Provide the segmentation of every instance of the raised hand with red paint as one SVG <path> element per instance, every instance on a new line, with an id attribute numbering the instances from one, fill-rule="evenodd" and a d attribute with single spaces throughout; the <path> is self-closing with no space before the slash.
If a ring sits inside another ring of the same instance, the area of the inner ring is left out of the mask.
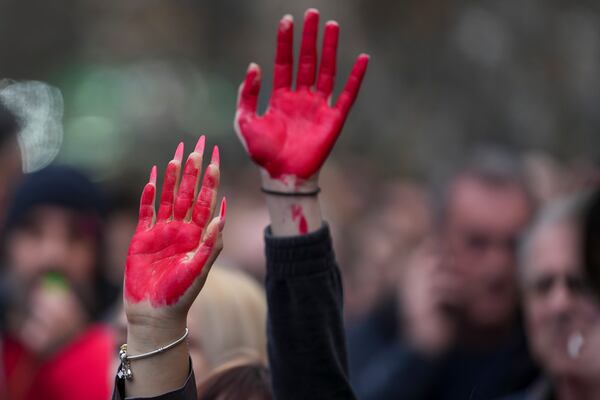
<path id="1" fill-rule="evenodd" d="M 155 214 L 156 180 L 156 167 L 152 168 L 149 181 L 144 188 L 141 197 L 138 226 L 130 245 L 125 267 L 124 301 L 128 324 L 128 353 L 138 354 L 153 350 L 173 341 L 182 335 L 185 329 L 188 310 L 204 284 L 211 266 L 222 248 L 222 231 L 225 223 L 226 201 L 222 200 L 219 215 L 213 218 L 220 176 L 218 147 L 214 148 L 210 163 L 206 169 L 201 188 L 199 184 L 205 140 L 202 136 L 187 160 L 180 180 L 180 174 L 183 158 L 183 142 L 178 146 L 174 157 L 167 166 L 158 210 Z M 147 395 L 167 388 L 174 383 L 181 385 L 188 373 L 187 346 L 182 345 L 152 358 L 136 361 L 135 369 L 140 372 L 135 374 L 142 377 L 126 383 L 129 395 Z M 164 370 L 159 380 L 154 377 L 156 368 L 161 362 Z"/>
<path id="2" fill-rule="evenodd" d="M 204 141 L 203 136 L 187 160 L 181 184 L 177 190 L 183 153 L 183 142 L 178 146 L 174 159 L 168 164 L 165 176 L 165 181 L 156 220 L 154 216 L 154 201 L 156 189 L 156 167 L 152 169 L 150 180 L 142 194 L 138 227 L 130 245 L 125 269 L 125 299 L 129 305 L 147 301 L 154 309 L 166 306 L 183 306 L 190 305 L 200 288 L 193 288 L 188 295 L 184 296 L 198 278 L 206 276 L 212 260 L 217 256 L 221 248 L 220 237 L 224 222 L 225 199 L 223 199 L 220 215 L 210 221 L 214 210 L 219 179 L 219 151 L 215 146 L 211 161 L 205 173 L 202 187 L 194 205 L 199 179 Z"/>
<path id="3" fill-rule="evenodd" d="M 359 55 L 344 87 L 335 104 L 331 103 L 336 71 L 336 57 L 339 33 L 339 25 L 333 20 L 325 24 L 320 65 L 317 71 L 317 41 L 319 21 L 319 11 L 310 8 L 305 14 L 296 82 L 296 87 L 292 89 L 293 53 L 293 19 L 288 14 L 281 19 L 278 30 L 275 60 L 273 91 L 265 115 L 257 115 L 257 106 L 261 80 L 261 72 L 258 65 L 251 63 L 247 71 L 245 79 L 240 87 L 234 124 L 239 137 L 251 158 L 261 167 L 262 187 L 272 192 L 266 196 L 271 219 L 271 230 L 275 236 L 287 236 L 307 234 L 321 227 L 322 223 L 320 208 L 317 197 L 318 173 L 337 140 L 351 107 L 355 101 L 369 61 L 369 55 L 363 54 Z M 273 192 L 292 193 L 296 196 L 282 196 Z"/>
<path id="4" fill-rule="evenodd" d="M 296 84 L 296 88 L 292 90 L 293 52 L 293 18 L 289 15 L 284 16 L 279 25 L 275 61 L 273 91 L 265 115 L 256 115 L 261 76 L 260 66 L 250 63 L 245 79 L 240 88 L 235 119 L 236 130 L 251 158 L 275 179 L 308 180 L 316 175 L 332 149 L 358 93 L 369 59 L 369 55 L 363 54 L 358 56 L 346 85 L 334 105 L 330 104 L 335 80 L 339 27 L 335 21 L 328 21 L 325 26 L 320 67 L 317 72 L 317 44 L 319 13 L 314 9 L 308 9 L 305 15 Z"/>

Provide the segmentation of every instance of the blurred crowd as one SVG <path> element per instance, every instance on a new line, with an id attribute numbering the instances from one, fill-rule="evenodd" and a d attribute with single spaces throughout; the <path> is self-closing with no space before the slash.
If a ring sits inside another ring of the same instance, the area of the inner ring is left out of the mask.
<path id="1" fill-rule="evenodd" d="M 593 297 L 583 270 L 581 233 L 590 191 L 600 187 L 600 166 L 590 161 L 565 166 L 546 153 L 519 154 L 503 147 L 487 145 L 471 148 L 454 168 L 433 172 L 429 180 L 377 176 L 364 161 L 332 165 L 322 176 L 324 211 L 334 233 L 336 251 L 345 282 L 345 313 L 351 381 L 360 399 L 458 399 L 471 392 L 471 398 L 491 399 L 514 395 L 516 399 L 543 399 L 550 392 L 560 399 L 597 398 L 600 367 L 600 306 Z M 2 328 L 2 396 L 12 399 L 71 398 L 80 384 L 100 399 L 109 397 L 117 364 L 116 350 L 126 339 L 126 323 L 119 296 L 126 253 L 136 222 L 137 186 L 116 181 L 101 187 L 74 167 L 52 165 L 32 173 L 22 174 L 18 136 L 19 120 L 2 105 L 0 116 L 2 258 L 0 305 Z M 244 387 L 230 384 L 232 370 L 243 381 L 245 374 L 263 374 L 266 388 L 268 384 L 265 325 L 267 312 L 262 282 L 264 275 L 261 229 L 269 222 L 252 177 L 241 174 L 228 181 L 233 197 L 225 250 L 189 315 L 191 353 L 199 387 Z"/>
<path id="2" fill-rule="evenodd" d="M 346 337 L 352 385 L 360 399 L 560 399 L 600 399 L 600 308 L 584 272 L 582 231 L 593 190 L 600 189 L 599 129 L 598 108 L 600 57 L 590 57 L 586 49 L 600 50 L 600 41 L 595 4 L 542 7 L 535 1 L 515 2 L 520 6 L 474 5 L 453 8 L 440 1 L 382 2 L 386 7 L 369 7 L 370 2 L 356 1 L 346 8 L 333 1 L 330 9 L 349 19 L 356 41 L 347 51 L 360 44 L 360 31 L 383 53 L 397 45 L 414 56 L 404 62 L 392 56 L 387 64 L 374 65 L 371 93 L 383 93 L 379 101 L 364 101 L 341 155 L 330 162 L 320 178 L 325 218 L 330 226 L 344 283 Z M 224 109 L 234 108 L 220 98 L 204 98 L 195 92 L 234 93 L 228 79 L 230 60 L 219 59 L 219 48 L 227 41 L 230 54 L 247 59 L 243 41 L 231 41 L 231 26 L 215 26 L 210 20 L 230 18 L 242 36 L 252 30 L 240 16 L 258 12 L 246 3 L 226 1 L 203 19 L 208 37 L 220 39 L 202 48 L 202 56 L 217 58 L 211 67 L 220 72 L 196 71 L 185 62 L 172 66 L 155 60 L 124 71 L 82 69 L 66 83 L 66 99 L 74 104 L 67 114 L 63 151 L 58 162 L 24 174 L 25 155 L 19 133 L 25 121 L 0 103 L 0 400 L 75 399 L 79 387 L 91 392 L 90 399 L 109 399 L 117 366 L 118 346 L 126 341 L 126 322 L 120 298 L 125 258 L 137 221 L 138 197 L 145 179 L 137 171 L 171 139 L 152 134 L 167 129 L 189 130 L 198 121 L 184 118 L 192 101 L 200 110 L 194 118 L 207 117 L 205 126 L 223 134 Z M 206 393 L 225 389 L 242 399 L 250 389 L 269 399 L 266 338 L 267 310 L 263 282 L 265 271 L 262 230 L 269 224 L 255 170 L 225 167 L 223 186 L 230 202 L 224 250 L 190 313 L 190 348 L 198 387 Z M 107 23 L 115 9 L 135 15 L 136 5 L 100 6 L 85 1 L 80 15 L 101 15 L 83 38 L 98 59 L 134 57 L 129 48 L 146 55 L 145 44 L 157 42 L 131 34 L 116 42 Z M 535 64 L 521 65 L 526 46 L 509 33 L 530 28 L 523 36 L 534 38 L 553 31 L 560 40 L 562 52 L 546 54 L 552 67 L 534 81 Z M 136 16 L 135 22 L 171 20 L 183 32 L 201 34 L 196 14 L 188 15 L 166 5 L 155 15 Z M 387 7 L 403 15 L 429 16 L 406 25 L 403 42 L 386 41 L 377 21 L 393 17 Z M 175 48 L 173 57 L 200 57 L 185 45 L 175 45 L 178 35 L 157 29 L 152 36 Z M 153 149 L 119 165 L 139 140 L 148 138 Z M 405 89 L 402 100 L 386 89 L 392 66 L 402 72 L 393 87 Z M 545 24 L 528 26 L 516 8 L 544 17 Z M 440 52 L 449 44 L 437 39 L 452 29 L 452 49 L 464 58 Z M 547 83 L 555 79 L 559 84 L 563 99 L 550 98 Z M 127 81 L 130 98 L 110 103 L 121 95 L 112 90 Z M 123 127 L 150 134 L 134 133 L 120 146 L 118 131 Z M 248 375 L 262 379 L 264 387 L 244 387 Z M 365 146 L 360 131 L 383 132 Z M 434 89 L 412 84 L 409 80 L 425 80 L 431 75 Z M 47 70 L 54 68 L 44 52 L 21 57 L 30 60 L 44 56 Z M 418 43 L 441 51 L 433 55 L 414 50 Z M 451 78 L 443 80 L 434 66 L 439 61 Z M 466 106 L 475 99 L 483 99 L 476 113 Z M 519 83 L 521 89 L 499 88 L 507 81 Z M 265 9 L 278 14 L 280 8 L 263 0 Z M 20 69 L 12 57 L 5 68 L 12 72 Z M 256 23 L 258 37 L 273 33 Z M 145 101 L 156 110 L 132 106 Z M 52 39 L 72 45 L 63 34 Z M 556 21 L 563 11 L 570 20 Z M 94 153 L 111 153 L 112 157 L 96 157 Z M 120 115 L 120 106 L 134 107 Z M 19 9 L 17 1 L 3 6 Z M 499 79 L 487 86 L 490 75 Z M 126 18 L 117 27 L 125 31 Z M 189 94 L 181 94 L 189 81 Z"/>

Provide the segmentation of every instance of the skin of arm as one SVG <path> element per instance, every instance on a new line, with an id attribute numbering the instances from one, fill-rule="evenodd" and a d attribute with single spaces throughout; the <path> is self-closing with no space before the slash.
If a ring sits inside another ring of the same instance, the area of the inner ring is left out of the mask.
<path id="1" fill-rule="evenodd" d="M 260 166 L 263 188 L 283 192 L 301 193 L 310 192 L 318 188 L 318 173 L 337 140 L 350 109 L 356 98 L 370 58 L 365 53 L 358 56 L 346 85 L 333 106 L 331 101 L 336 71 L 336 57 L 340 26 L 334 21 L 328 21 L 325 25 L 320 66 L 317 71 L 317 41 L 319 21 L 319 11 L 310 8 L 305 14 L 299 59 L 296 87 L 292 89 L 293 53 L 293 18 L 288 14 L 281 19 L 278 30 L 274 72 L 273 91 L 267 110 L 263 115 L 257 115 L 257 105 L 261 79 L 261 68 L 253 62 L 249 65 L 244 82 L 240 86 L 234 125 L 240 139 L 253 161 Z M 317 195 L 292 197 L 267 194 L 267 204 L 270 215 L 272 233 L 276 236 L 291 236 L 308 234 L 320 228 L 323 224 Z"/>
<path id="2" fill-rule="evenodd" d="M 180 179 L 183 156 L 183 143 L 179 145 L 174 157 L 167 166 L 159 207 L 155 213 L 156 181 L 156 167 L 152 168 L 149 181 L 142 191 L 138 225 L 130 245 L 125 268 L 124 301 L 128 324 L 127 349 L 129 355 L 136 355 L 148 352 L 175 341 L 184 334 L 188 310 L 204 284 L 211 266 L 222 248 L 222 231 L 225 223 L 226 201 L 222 200 L 219 215 L 213 218 L 219 183 L 219 151 L 215 146 L 211 161 L 204 174 L 203 183 L 199 187 L 205 139 L 203 135 L 187 160 Z M 170 392 L 183 386 L 189 374 L 189 354 L 186 342 L 166 351 L 145 359 L 130 361 L 134 379 L 125 383 L 126 396 L 134 397 L 151 397 Z"/>

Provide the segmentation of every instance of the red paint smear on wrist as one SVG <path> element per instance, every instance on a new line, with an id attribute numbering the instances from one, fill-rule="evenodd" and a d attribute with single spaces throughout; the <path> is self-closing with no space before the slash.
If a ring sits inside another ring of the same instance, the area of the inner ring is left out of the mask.
<path id="1" fill-rule="evenodd" d="M 308 226 L 302 207 L 298 205 L 293 205 L 291 206 L 292 216 L 292 220 L 298 223 L 298 229 L 300 234 L 304 234 L 308 233 Z"/>

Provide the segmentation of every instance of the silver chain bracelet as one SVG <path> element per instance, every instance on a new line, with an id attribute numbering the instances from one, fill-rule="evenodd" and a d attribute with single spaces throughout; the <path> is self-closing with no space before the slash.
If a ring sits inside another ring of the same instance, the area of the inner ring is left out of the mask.
<path id="1" fill-rule="evenodd" d="M 127 344 L 121 345 L 119 353 L 119 357 L 121 362 L 117 375 L 119 379 L 132 380 L 133 378 L 133 374 L 131 368 L 131 361 L 139 360 L 150 357 L 168 350 L 176 346 L 181 343 L 185 340 L 189 333 L 188 328 L 185 328 L 184 334 L 178 339 L 171 343 L 157 349 L 149 352 L 136 355 L 127 355 Z"/>

